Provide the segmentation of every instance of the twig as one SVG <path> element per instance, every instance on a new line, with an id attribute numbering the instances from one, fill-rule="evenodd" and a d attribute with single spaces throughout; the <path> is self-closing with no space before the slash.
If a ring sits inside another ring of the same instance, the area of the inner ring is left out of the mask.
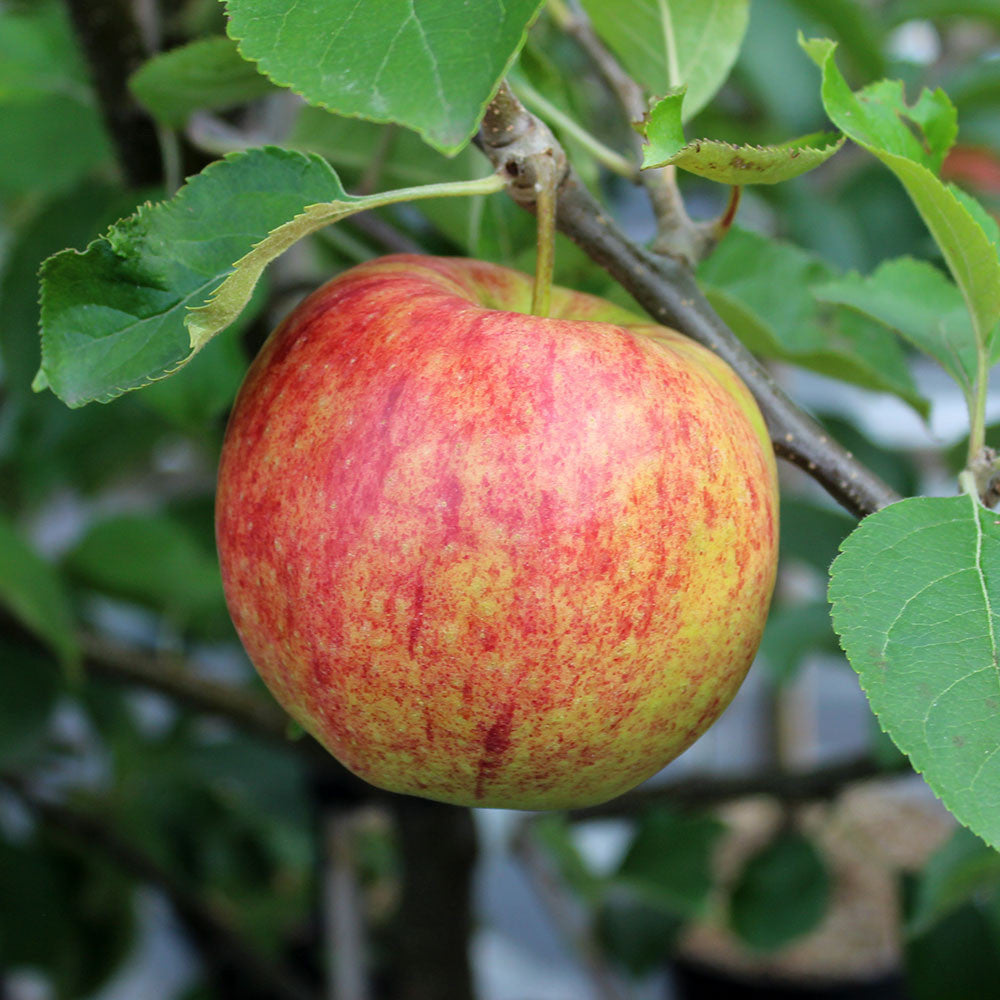
<path id="1" fill-rule="evenodd" d="M 568 895 L 539 846 L 532 832 L 531 820 L 523 824 L 514 842 L 514 851 L 529 876 L 538 895 L 560 934 L 573 949 L 589 973 L 594 995 L 599 1000 L 623 1000 L 623 996 L 596 940 L 587 914 Z"/>
<path id="2" fill-rule="evenodd" d="M 550 5 L 549 9 L 560 28 L 576 40 L 592 60 L 619 102 L 629 122 L 639 121 L 647 111 L 644 93 L 638 83 L 627 74 L 615 58 L 596 35 L 588 18 L 578 3 L 574 3 L 570 11 L 559 5 Z"/>
<path id="3" fill-rule="evenodd" d="M 694 263 L 706 257 L 715 246 L 711 224 L 694 223 L 688 215 L 676 181 L 676 170 L 673 166 L 640 170 L 639 177 L 650 199 L 657 225 L 657 238 L 653 245 L 654 252 L 674 255 Z M 580 3 L 573 3 L 568 18 L 558 6 L 553 9 L 557 22 L 587 53 L 617 99 L 630 124 L 642 121 L 647 111 L 647 100 L 642 88 L 624 69 L 598 37 Z M 641 141 L 637 132 L 633 143 L 641 160 Z"/>
<path id="4" fill-rule="evenodd" d="M 354 192 L 357 195 L 369 195 L 375 192 L 378 188 L 385 162 L 397 137 L 398 129 L 394 124 L 390 123 L 383 126 L 379 133 L 375 148 Z"/>
<path id="5" fill-rule="evenodd" d="M 370 1000 L 365 959 L 365 926 L 354 845 L 357 812 L 331 810 L 323 819 L 323 837 L 325 852 L 325 871 L 323 881 L 324 910 L 327 946 L 324 950 L 326 960 L 329 965 L 327 999 L 332 1000 Z"/>
<path id="6" fill-rule="evenodd" d="M 275 704 L 232 685 L 208 680 L 180 666 L 167 666 L 143 650 L 127 646 L 87 633 L 80 636 L 86 670 L 93 675 L 136 684 L 173 697 L 195 709 L 225 718 L 244 730 L 271 741 L 288 742 L 289 720 L 283 711 Z"/>
<path id="7" fill-rule="evenodd" d="M 121 836 L 108 824 L 96 815 L 50 799 L 35 790 L 19 775 L 0 771 L 0 781 L 20 799 L 45 827 L 67 838 L 87 852 L 97 851 L 132 877 L 157 887 L 167 896 L 188 931 L 191 942 L 199 950 L 207 967 L 242 983 L 242 995 L 259 1000 L 319 1000 L 316 992 L 299 978 L 295 972 L 276 961 L 263 959 L 259 950 L 245 941 L 222 913 L 144 851 Z"/>
<path id="8" fill-rule="evenodd" d="M 909 762 L 903 757 L 895 767 L 887 767 L 867 755 L 804 772 L 774 770 L 743 776 L 698 775 L 659 785 L 645 785 L 603 804 L 573 811 L 570 815 L 577 820 L 593 819 L 635 814 L 657 804 L 665 804 L 692 807 L 706 807 L 753 796 L 769 796 L 786 803 L 821 800 L 835 797 L 845 786 L 868 779 L 898 775 L 910 771 Z"/>
<path id="9" fill-rule="evenodd" d="M 90 67 L 102 114 L 128 183 L 133 186 L 157 185 L 162 179 L 162 166 L 156 125 L 132 96 L 127 87 L 127 79 L 145 60 L 145 47 L 129 0 L 66 0 L 73 25 Z"/>
<path id="10" fill-rule="evenodd" d="M 379 245 L 382 249 L 391 253 L 421 254 L 426 252 L 420 245 L 394 226 L 373 212 L 364 212 L 348 217 L 343 224 L 356 229 L 365 236 Z"/>
<path id="11" fill-rule="evenodd" d="M 88 673 L 114 681 L 137 685 L 162 693 L 194 709 L 223 719 L 246 732 L 301 755 L 314 770 L 320 773 L 333 794 L 353 801 L 360 797 L 372 799 L 385 794 L 356 778 L 311 737 L 306 734 L 296 740 L 289 739 L 290 719 L 277 704 L 234 686 L 205 679 L 187 669 L 167 666 L 144 650 L 130 647 L 88 634 L 82 634 L 80 640 L 84 655 L 84 666 Z"/>
<path id="12" fill-rule="evenodd" d="M 657 321 L 677 329 L 715 351 L 734 368 L 756 398 L 764 416 L 777 454 L 802 468 L 848 510 L 862 517 L 900 499 L 890 487 L 825 433 L 824 429 L 785 394 L 764 366 L 757 361 L 709 304 L 697 285 L 691 265 L 674 256 L 653 254 L 629 240 L 606 214 L 568 167 L 558 191 L 557 227 L 614 277 Z M 509 178 L 508 194 L 529 212 L 535 209 L 534 185 L 537 181 L 537 158 L 540 153 L 550 154 L 559 146 L 548 128 L 522 106 L 508 89 L 502 88 L 486 112 L 477 142 L 497 168 Z"/>

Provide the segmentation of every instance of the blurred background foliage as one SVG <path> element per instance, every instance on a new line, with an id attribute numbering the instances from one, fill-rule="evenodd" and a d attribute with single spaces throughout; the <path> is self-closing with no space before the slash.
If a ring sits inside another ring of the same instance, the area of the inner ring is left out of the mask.
<path id="1" fill-rule="evenodd" d="M 0 982 L 10 998 L 486 997 L 701 995 L 713 975 L 734 992 L 743 980 L 882 983 L 883 995 L 956 1000 L 995 997 L 1000 974 L 1000 859 L 919 795 L 901 796 L 892 777 L 904 764 L 856 698 L 843 712 L 861 713 L 864 741 L 849 760 L 824 759 L 813 675 L 818 662 L 858 687 L 838 650 L 825 604 L 825 572 L 852 523 L 806 477 L 784 468 L 781 577 L 743 726 L 652 788 L 583 816 L 496 817 L 386 796 L 360 786 L 285 722 L 247 664 L 225 611 L 212 534 L 214 471 L 228 411 L 248 362 L 280 317 L 310 288 L 350 265 L 390 251 L 460 254 L 531 269 L 534 221 L 503 195 L 390 207 L 323 231 L 277 262 L 238 325 L 216 339 L 179 375 L 111 403 L 73 410 L 29 386 L 39 363 L 37 267 L 52 252 L 83 247 L 109 224 L 225 152 L 267 142 L 322 153 L 355 193 L 481 175 L 486 162 L 473 147 L 448 160 L 404 129 L 334 116 L 274 88 L 232 54 L 217 0 L 132 4 L 148 52 L 215 37 L 219 58 L 133 77 L 135 99 L 154 116 L 163 160 L 159 178 L 125 181 L 68 7 L 56 0 L 3 0 L 0 24 Z M 939 491 L 956 469 L 961 404 L 885 330 L 818 302 L 809 287 L 848 269 L 867 273 L 890 256 L 934 259 L 934 247 L 900 185 L 874 160 L 850 145 L 820 169 L 790 182 L 745 192 L 738 226 L 701 272 L 714 303 L 804 403 L 823 414 L 832 433 L 903 494 Z M 796 43 L 797 32 L 835 37 L 852 87 L 883 76 L 945 89 L 959 109 L 960 136 L 943 173 L 1000 211 L 1000 5 L 994 0 L 752 0 L 749 31 L 729 82 L 686 133 L 762 144 L 825 128 L 815 69 Z M 615 149 L 628 146 L 628 127 L 582 51 L 543 14 L 531 34 L 517 70 L 539 93 Z M 581 985 L 504 991 L 488 932 L 518 922 L 516 912 L 498 913 L 498 899 L 539 910 Z M 651 238 L 654 226 L 640 190 L 601 170 L 571 133 L 560 135 L 577 168 L 636 240 Z M 627 296 L 573 245 L 559 239 L 557 281 L 625 302 Z M 688 176 L 681 180 L 692 214 L 706 218 L 724 207 L 726 189 Z M 881 948 L 850 947 L 850 905 L 877 912 Z M 489 877 L 491 871 L 515 871 L 535 892 L 508 900 Z"/>

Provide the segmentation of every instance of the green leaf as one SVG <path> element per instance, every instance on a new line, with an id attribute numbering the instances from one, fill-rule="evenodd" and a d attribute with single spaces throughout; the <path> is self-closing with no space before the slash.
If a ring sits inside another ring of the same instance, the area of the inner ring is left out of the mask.
<path id="1" fill-rule="evenodd" d="M 923 934 L 905 942 L 906 995 L 914 1000 L 983 1000 L 994 995 L 1000 975 L 1000 946 L 997 939 L 996 918 L 981 907 L 969 904 L 948 915 Z"/>
<path id="2" fill-rule="evenodd" d="M 0 269 L 0 356 L 3 362 L 5 387 L 12 395 L 29 396 L 31 380 L 38 368 L 40 359 L 38 334 L 39 312 L 37 271 L 44 259 L 65 247 L 84 245 L 99 231 L 135 208 L 137 198 L 109 184 L 87 182 L 44 204 L 19 227 Z"/>
<path id="3" fill-rule="evenodd" d="M 681 122 L 682 92 L 666 95 L 654 104 L 638 128 L 648 141 L 643 150 L 642 169 L 661 167 L 673 164 L 699 176 L 730 185 L 772 184 L 791 179 L 819 166 L 843 146 L 844 138 L 822 133 L 802 137 L 780 145 L 761 146 L 737 145 L 712 139 L 685 140 Z"/>
<path id="4" fill-rule="evenodd" d="M 775 608 L 769 615 L 761 643 L 759 654 L 775 679 L 780 683 L 786 683 L 794 678 L 805 657 L 817 651 L 839 653 L 831 622 L 829 606 L 824 602 L 813 602 L 806 604 Z"/>
<path id="5" fill-rule="evenodd" d="M 943 91 L 923 91 L 915 106 L 906 106 L 901 82 L 881 81 L 853 94 L 837 67 L 833 56 L 837 44 L 823 38 L 801 43 L 822 71 L 822 98 L 827 114 L 841 130 L 888 166 L 902 183 L 941 250 L 951 272 L 961 290 L 973 322 L 977 343 L 983 346 L 1000 317 L 1000 260 L 990 238 L 963 202 L 934 174 L 956 135 L 956 114 Z"/>
<path id="6" fill-rule="evenodd" d="M 504 182 L 495 175 L 458 185 L 435 185 L 362 197 L 346 195 L 336 174 L 321 157 L 269 147 L 232 154 L 194 177 L 168 202 L 146 205 L 91 244 L 85 252 L 64 251 L 46 261 L 42 269 L 42 364 L 35 388 L 49 387 L 70 406 L 110 399 L 178 370 L 216 333 L 237 319 L 268 262 L 304 235 L 353 213 L 402 200 L 498 190 Z"/>
<path id="7" fill-rule="evenodd" d="M 66 558 L 65 566 L 78 583 L 106 594 L 146 606 L 168 617 L 182 627 L 191 627 L 210 634 L 228 634 L 227 619 L 220 574 L 214 552 L 199 545 L 188 530 L 172 518 L 164 515 L 129 515 L 112 518 L 95 524 Z"/>
<path id="8" fill-rule="evenodd" d="M 970 318 L 958 288 L 939 270 L 930 263 L 910 258 L 900 258 L 884 262 L 872 275 L 866 277 L 853 273 L 831 282 L 814 286 L 813 293 L 820 301 L 852 308 L 896 331 L 920 350 L 935 358 L 966 392 L 970 393 L 975 379 L 978 349 Z"/>
<path id="9" fill-rule="evenodd" d="M 62 4 L 41 2 L 34 7 L 15 12 L 0 9 L 0 151 L 0 199 L 37 191 L 55 192 L 68 187 L 110 156 L 110 147 Z"/>
<path id="10" fill-rule="evenodd" d="M 79 665 L 80 653 L 74 634 L 74 618 L 64 586 L 56 570 L 36 553 L 15 531 L 12 525 L 0 516 L 0 604 L 51 649 L 65 666 L 71 669 Z"/>
<path id="11" fill-rule="evenodd" d="M 661 808 L 651 811 L 643 817 L 614 881 L 619 884 L 633 890 L 648 902 L 664 907 L 681 916 L 696 916 L 702 912 L 712 885 L 711 858 L 715 843 L 726 827 L 718 820 L 708 814 L 688 814 Z"/>
<path id="12" fill-rule="evenodd" d="M 829 592 L 835 628 L 883 729 L 888 733 L 954 815 L 994 847 L 1000 844 L 1000 673 L 998 669 L 996 596 L 1000 582 L 1000 520 L 968 495 L 952 498 L 911 498 L 869 515 L 845 542 L 832 568 Z"/>
<path id="13" fill-rule="evenodd" d="M 339 197 L 320 204 L 310 205 L 292 219 L 272 231 L 236 263 L 228 276 L 211 294 L 204 305 L 191 308 L 185 320 L 191 339 L 192 348 L 196 351 L 217 333 L 234 321 L 248 302 L 259 279 L 268 264 L 301 238 L 353 214 L 393 203 L 463 193 L 470 194 L 485 194 L 499 191 L 505 187 L 505 181 L 494 173 L 476 181 L 428 185 L 360 197 L 348 195 L 341 190 Z"/>
<path id="14" fill-rule="evenodd" d="M 911 20 L 929 18 L 946 18 L 951 19 L 964 17 L 979 18 L 993 22 L 1000 26 L 1000 11 L 995 0 L 896 0 L 889 12 L 890 23 L 899 23 Z"/>
<path id="15" fill-rule="evenodd" d="M 663 966 L 672 952 L 684 923 L 684 918 L 669 909 L 658 906 L 619 887 L 615 887 L 601 902 L 595 915 L 595 929 L 597 937 L 607 954 L 634 976 L 643 976 Z"/>
<path id="16" fill-rule="evenodd" d="M 540 817 L 532 824 L 531 831 L 555 862 L 562 880 L 585 901 L 594 902 L 599 897 L 605 881 L 590 869 L 573 838 L 573 828 L 563 814 L 548 814 Z"/>
<path id="17" fill-rule="evenodd" d="M 153 115 L 168 125 L 181 126 L 192 112 L 202 109 L 222 109 L 245 103 L 274 91 L 274 85 L 256 70 L 255 66 L 241 57 L 235 43 L 225 36 L 199 39 L 151 58 L 130 77 L 129 86 L 132 92 Z"/>
<path id="18" fill-rule="evenodd" d="M 995 217 L 989 212 L 984 207 L 976 198 L 954 184 L 948 183 L 948 190 L 957 198 L 979 225 L 996 251 L 1000 256 L 1000 225 Z"/>
<path id="19" fill-rule="evenodd" d="M 780 359 L 878 391 L 892 392 L 925 416 L 929 406 L 917 391 L 904 353 L 893 334 L 844 311 L 835 316 L 821 314 L 809 287 L 829 280 L 834 274 L 820 258 L 792 245 L 734 227 L 711 256 L 699 267 L 699 278 L 711 303 L 749 348 L 759 355 Z"/>
<path id="20" fill-rule="evenodd" d="M 335 174 L 321 158 L 269 148 L 231 155 L 190 180 L 171 201 L 144 205 L 133 215 L 115 225 L 82 253 L 65 250 L 46 261 L 41 272 L 42 374 L 53 391 L 72 407 L 94 400 L 107 401 L 177 369 L 193 355 L 184 320 L 188 306 L 201 305 L 249 247 L 312 203 L 328 200 L 343 193 Z"/>
<path id="21" fill-rule="evenodd" d="M 688 86 L 683 115 L 686 121 L 706 105 L 726 80 L 739 51 L 749 20 L 749 0 L 633 0 L 626 4 L 613 0 L 583 0 L 583 4 L 599 36 L 616 54 L 630 73 L 650 92 L 664 94 L 682 85 Z"/>
<path id="22" fill-rule="evenodd" d="M 227 0 L 228 30 L 245 58 L 258 62 L 259 69 L 279 85 L 292 88 L 310 102 L 342 115 L 358 116 L 381 122 L 394 121 L 418 132 L 434 147 L 451 155 L 463 147 L 474 132 L 489 101 L 524 41 L 527 30 L 541 7 L 541 0 L 508 0 L 500 5 L 490 0 L 467 0 L 460 5 L 447 0 L 426 0 L 418 6 L 396 2 L 375 13 L 352 0 L 330 0 L 323 4 L 290 4 L 283 0 Z"/>
<path id="23" fill-rule="evenodd" d="M 133 910 L 133 887 L 121 872 L 94 858 L 79 839 L 70 842 L 42 828 L 27 842 L 10 843 L 0 837 L 0 897 L 5 901 L 0 910 L 0 966 L 6 970 L 22 967 L 36 968 L 52 979 L 52 994 L 61 1000 L 92 995 L 127 956 L 134 941 L 136 926 Z"/>
<path id="24" fill-rule="evenodd" d="M 730 902 L 730 922 L 734 931 L 752 949 L 766 951 L 777 949 L 816 928 L 825 917 L 831 893 L 831 877 L 824 861 L 810 840 L 794 831 L 779 835 L 749 859 L 733 890 Z"/>
<path id="25" fill-rule="evenodd" d="M 944 91 L 923 89 L 915 105 L 907 105 L 902 80 L 880 80 L 852 93 L 836 64 L 834 57 L 837 44 L 827 39 L 800 39 L 800 44 L 822 71 L 822 96 L 826 113 L 853 140 L 876 154 L 884 153 L 920 164 L 937 174 L 944 158 L 957 136 L 957 113 Z"/>
<path id="26" fill-rule="evenodd" d="M 842 542 L 857 522 L 839 508 L 815 503 L 802 497 L 786 494 L 781 497 L 780 510 L 780 553 L 782 559 L 794 558 L 813 567 L 822 573 L 825 578 Z M 842 442 L 840 436 L 835 434 L 835 439 Z"/>
<path id="27" fill-rule="evenodd" d="M 933 854 L 923 869 L 917 886 L 913 908 L 907 924 L 907 931 L 910 936 L 920 935 L 928 930 L 937 922 L 972 898 L 994 891 L 1000 883 L 1000 853 L 988 846 L 975 834 L 964 828 L 958 828 L 949 840 Z"/>
<path id="28" fill-rule="evenodd" d="M 259 316 L 267 301 L 267 281 L 262 281 L 257 286 L 247 307 L 231 325 L 209 343 L 173 377 L 159 380 L 144 389 L 138 397 L 144 405 L 162 416 L 172 424 L 204 441 L 207 429 L 229 410 L 248 367 L 248 360 L 243 344 L 243 336 L 248 326 Z"/>
<path id="29" fill-rule="evenodd" d="M 54 664 L 39 650 L 27 647 L 0 637 L 0 762 L 6 763 L 23 757 L 44 742 L 47 723 L 56 704 L 61 689 L 59 673 Z"/>

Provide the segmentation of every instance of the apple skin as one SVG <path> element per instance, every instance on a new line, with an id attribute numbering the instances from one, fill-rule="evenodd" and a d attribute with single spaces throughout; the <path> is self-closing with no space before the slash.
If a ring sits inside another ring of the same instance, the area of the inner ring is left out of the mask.
<path id="1" fill-rule="evenodd" d="M 580 807 L 610 799 L 654 774 L 700 736 L 732 700 L 758 648 L 773 586 L 777 556 L 777 486 L 772 447 L 755 401 L 729 367 L 701 345 L 592 296 L 554 288 L 550 319 L 528 315 L 532 281 L 522 273 L 470 260 L 402 255 L 384 258 L 350 269 L 309 296 L 274 332 L 247 374 L 228 426 L 219 473 L 216 530 L 226 597 L 239 636 L 262 678 L 284 708 L 352 772 L 385 789 L 464 805 L 534 809 Z"/>

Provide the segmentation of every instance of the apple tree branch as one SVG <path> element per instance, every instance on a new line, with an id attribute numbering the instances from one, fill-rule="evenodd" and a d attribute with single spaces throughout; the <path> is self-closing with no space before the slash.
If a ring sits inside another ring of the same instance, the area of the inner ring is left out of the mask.
<path id="1" fill-rule="evenodd" d="M 129 875 L 160 890 L 169 900 L 210 972 L 219 977 L 240 983 L 241 995 L 250 1000 L 319 1000 L 318 991 L 301 979 L 298 972 L 275 959 L 265 958 L 252 943 L 244 939 L 220 909 L 163 866 L 142 848 L 124 837 L 96 812 L 58 801 L 34 787 L 30 781 L 15 772 L 2 771 L 0 783 L 16 796 L 42 826 L 84 850 L 95 851 Z"/>
<path id="2" fill-rule="evenodd" d="M 712 307 L 698 287 L 692 267 L 684 257 L 649 251 L 630 240 L 614 223 L 567 164 L 557 191 L 557 227 L 622 285 L 657 322 L 676 328 L 716 352 L 739 374 L 757 400 L 766 421 L 776 454 L 796 465 L 822 485 L 831 496 L 857 517 L 864 516 L 901 499 L 890 487 L 828 435 L 821 425 L 790 399 L 766 368 L 753 356 Z M 476 143 L 508 181 L 508 194 L 527 211 L 535 211 L 539 156 L 565 163 L 565 153 L 546 125 L 525 109 L 506 85 L 502 85 L 487 110 Z"/>
<path id="3" fill-rule="evenodd" d="M 138 187 L 158 184 L 163 179 L 160 146 L 154 122 L 134 98 L 128 88 L 128 78 L 143 62 L 147 54 L 130 0 L 65 0 L 74 29 L 87 61 L 99 100 L 99 106 L 123 172 L 130 186 Z"/>

